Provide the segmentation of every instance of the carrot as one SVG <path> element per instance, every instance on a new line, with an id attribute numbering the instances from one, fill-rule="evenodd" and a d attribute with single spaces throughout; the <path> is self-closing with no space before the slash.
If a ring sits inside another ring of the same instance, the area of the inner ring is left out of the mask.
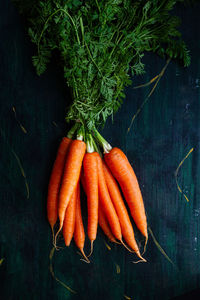
<path id="1" fill-rule="evenodd" d="M 118 216 L 121 227 L 122 233 L 123 236 L 128 245 L 134 250 L 139 257 L 141 257 L 139 249 L 135 239 L 134 234 L 133 228 L 126 208 L 118 186 L 117 183 L 114 178 L 107 166 L 106 166 L 104 162 L 103 161 L 103 166 L 104 174 L 106 182 L 111 199 L 113 203 Z"/>
<path id="2" fill-rule="evenodd" d="M 87 195 L 88 218 L 88 236 L 91 242 L 91 252 L 92 254 L 93 244 L 94 240 L 96 239 L 98 222 L 98 183 L 97 162 L 97 155 L 96 151 L 91 153 L 86 153 L 83 160 L 84 178 L 86 187 Z"/>
<path id="3" fill-rule="evenodd" d="M 106 219 L 106 217 L 103 210 L 102 209 L 101 204 L 99 201 L 98 208 L 98 222 L 105 235 L 109 238 L 109 240 L 113 242 L 118 243 L 113 235 L 111 231 L 108 223 Z M 81 178 L 81 182 L 84 190 L 87 195 L 87 193 L 85 178 L 84 173 L 82 171 Z"/>
<path id="4" fill-rule="evenodd" d="M 68 206 L 66 210 L 63 226 L 63 236 L 65 241 L 65 245 L 68 246 L 70 245 L 73 235 L 75 226 L 75 217 L 76 207 L 77 191 L 77 187 L 72 195 L 71 199 Z"/>
<path id="5" fill-rule="evenodd" d="M 121 241 L 122 241 L 122 236 L 121 229 L 118 217 L 116 213 L 115 209 L 113 205 L 109 194 L 104 176 L 103 168 L 102 164 L 102 160 L 99 154 L 97 155 L 98 171 L 98 180 L 99 194 L 101 206 L 106 216 L 112 232 L 115 237 L 116 238 Z"/>
<path id="6" fill-rule="evenodd" d="M 117 243 L 117 242 L 111 231 L 107 221 L 104 213 L 102 209 L 100 204 L 99 203 L 98 216 L 98 221 L 101 228 L 104 233 L 108 238 L 111 242 Z"/>
<path id="7" fill-rule="evenodd" d="M 53 166 L 52 170 L 48 187 L 47 206 L 47 217 L 53 233 L 54 224 L 55 226 L 58 217 L 58 213 L 57 209 L 58 205 L 58 197 L 61 179 L 64 167 L 65 160 L 67 152 L 69 148 L 69 146 L 72 140 L 70 138 L 64 137 L 61 142 L 58 149 L 56 159 Z"/>
<path id="8" fill-rule="evenodd" d="M 90 262 L 89 261 L 84 252 L 85 235 L 83 223 L 82 218 L 81 208 L 80 195 L 80 184 L 78 181 L 77 190 L 76 207 L 75 223 L 74 236 L 74 240 L 76 245 L 80 250 L 83 256 L 86 260 L 86 262 Z"/>
<path id="9" fill-rule="evenodd" d="M 115 147 L 109 153 L 105 153 L 104 157 L 107 165 L 116 179 L 119 183 L 125 198 L 127 202 L 130 209 L 131 214 L 138 228 L 143 235 L 146 239 L 145 246 L 148 239 L 147 227 L 147 223 L 144 205 L 139 185 L 135 174 L 126 156 L 120 149 Z"/>
<path id="10" fill-rule="evenodd" d="M 83 158 L 86 150 L 86 145 L 83 141 L 79 140 L 73 140 L 70 146 L 68 154 L 65 165 L 59 196 L 58 210 L 58 214 L 60 223 L 60 226 L 58 231 L 56 235 L 57 236 L 63 226 L 63 223 L 66 209 L 79 180 L 82 163 Z"/>

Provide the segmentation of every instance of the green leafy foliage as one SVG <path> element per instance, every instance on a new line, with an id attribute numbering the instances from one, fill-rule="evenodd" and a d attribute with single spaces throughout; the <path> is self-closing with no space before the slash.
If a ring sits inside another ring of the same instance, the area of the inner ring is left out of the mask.
<path id="1" fill-rule="evenodd" d="M 90 0 L 86 1 L 74 0 L 14 0 L 19 7 L 21 12 L 27 17 L 29 24 L 28 32 L 32 42 L 36 45 L 37 53 L 33 58 L 33 63 L 39 76 L 46 70 L 47 65 L 50 60 L 52 51 L 57 51 L 67 84 L 72 89 L 73 100 L 66 117 L 66 121 L 79 120 L 90 129 L 94 126 L 103 125 L 108 117 L 113 115 L 119 108 L 124 97 L 124 88 L 132 83 L 130 76 L 143 74 L 145 65 L 141 62 L 145 52 L 150 51 L 156 53 L 164 58 L 180 59 L 186 67 L 190 62 L 189 53 L 178 29 L 180 20 L 171 13 L 176 3 L 184 1 L 164 0 L 154 0 L 150 1 L 138 0 Z"/>

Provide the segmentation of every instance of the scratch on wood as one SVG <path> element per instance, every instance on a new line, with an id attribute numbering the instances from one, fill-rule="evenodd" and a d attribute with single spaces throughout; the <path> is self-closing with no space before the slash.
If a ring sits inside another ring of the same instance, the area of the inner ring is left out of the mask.
<path id="1" fill-rule="evenodd" d="M 25 128 L 18 119 L 17 116 L 15 107 L 13 105 L 12 109 L 14 113 L 15 117 L 15 118 L 21 129 L 25 134 L 27 134 L 27 130 Z"/>
<path id="2" fill-rule="evenodd" d="M 187 154 L 182 160 L 179 164 L 174 174 L 175 176 L 176 183 L 178 190 L 185 198 L 188 203 L 189 201 L 189 200 L 187 196 L 186 197 L 185 193 L 183 193 L 182 189 L 181 189 L 179 184 L 178 183 L 178 178 L 177 180 L 178 172 L 180 168 L 184 162 L 192 152 L 194 149 L 195 148 L 191 148 L 189 152 Z"/>

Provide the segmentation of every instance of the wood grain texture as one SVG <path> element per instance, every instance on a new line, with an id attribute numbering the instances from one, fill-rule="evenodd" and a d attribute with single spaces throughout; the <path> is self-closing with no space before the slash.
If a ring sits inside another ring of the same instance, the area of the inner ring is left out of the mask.
<path id="1" fill-rule="evenodd" d="M 159 73 L 166 62 L 153 55 L 145 55 L 146 75 L 133 79 L 133 85 L 126 90 L 127 97 L 120 111 L 115 115 L 114 124 L 109 120 L 102 132 L 112 145 L 120 147 L 127 155 L 137 175 L 143 195 L 149 224 L 157 240 L 178 268 L 173 267 L 159 251 L 150 236 L 145 257 L 149 262 L 135 265 L 131 262 L 137 258 L 118 245 L 111 245 L 111 252 L 105 247 L 103 234 L 99 231 L 90 265 L 81 261 L 74 244 L 68 249 L 56 252 L 53 263 L 56 276 L 76 291 L 76 295 L 71 294 L 54 280 L 49 271 L 49 255 L 51 248 L 51 233 L 46 216 L 46 199 L 49 176 L 59 142 L 68 129 L 64 121 L 65 113 L 70 101 L 69 91 L 65 87 L 62 77 L 62 72 L 52 63 L 46 73 L 40 77 L 36 76 L 31 60 L 34 49 L 25 31 L 23 22 L 10 0 L 3 0 L 0 5 L 0 117 L 0 175 L 0 259 L 5 258 L 0 267 L 0 299 L 6 300 L 29 299 L 46 299 L 121 300 L 126 295 L 135 300 L 169 299 L 200 288 L 200 244 L 199 240 L 200 228 L 200 144 L 200 43 L 199 20 L 200 4 L 190 8 L 177 7 L 177 11 L 184 21 L 181 28 L 183 36 L 191 51 L 192 61 L 190 68 L 183 68 L 174 62 L 170 63 L 156 90 L 136 119 L 129 133 L 127 132 L 131 119 L 150 90 L 150 87 L 134 90 L 133 87 L 146 82 Z M 193 146 L 194 150 L 180 169 L 178 176 L 179 184 L 189 199 L 189 204 L 177 190 L 174 173 L 179 163 Z M 87 213 L 85 199 L 83 199 L 84 221 Z M 30 194 L 27 199 L 26 179 Z M 19 121 L 23 125 L 27 133 L 20 128 Z M 89 240 L 85 251 L 89 252 Z M 12 109 L 13 105 L 16 110 L 16 117 Z M 26 176 L 20 168 L 19 160 Z"/>

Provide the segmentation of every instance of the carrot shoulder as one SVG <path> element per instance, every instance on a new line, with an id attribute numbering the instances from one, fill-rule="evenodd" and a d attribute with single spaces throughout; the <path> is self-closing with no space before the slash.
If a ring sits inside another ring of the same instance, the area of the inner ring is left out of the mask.
<path id="1" fill-rule="evenodd" d="M 107 165 L 116 179 L 119 183 L 125 198 L 127 202 L 130 209 L 131 214 L 137 226 L 141 233 L 146 237 L 146 241 L 148 237 L 147 228 L 147 223 L 144 205 L 138 181 L 134 172 L 126 156 L 120 149 L 115 147 L 110 152 L 105 154 L 104 157 Z"/>
<path id="2" fill-rule="evenodd" d="M 61 179 L 62 177 L 65 161 L 68 149 L 70 144 L 72 140 L 70 138 L 64 137 L 61 142 L 58 149 L 56 159 L 53 166 L 52 170 L 48 187 L 47 206 L 47 217 L 53 232 L 53 228 L 57 220 L 58 216 L 58 197 Z"/>

